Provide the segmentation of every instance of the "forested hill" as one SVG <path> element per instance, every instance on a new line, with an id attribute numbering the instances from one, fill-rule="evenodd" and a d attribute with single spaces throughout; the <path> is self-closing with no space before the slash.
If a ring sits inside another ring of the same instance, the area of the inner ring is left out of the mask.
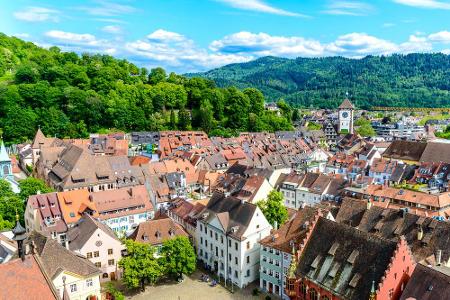
<path id="1" fill-rule="evenodd" d="M 282 116 L 264 111 L 264 98 L 261 92 L 253 88 L 241 90 L 234 87 L 218 88 L 212 80 L 201 78 L 189 78 L 172 73 L 168 75 L 161 67 L 149 70 L 140 68 L 126 60 L 120 60 L 108 55 L 90 54 L 78 55 L 72 52 L 63 52 L 56 47 L 45 49 L 38 47 L 32 43 L 0 33 L 0 128 L 7 143 L 18 143 L 32 138 L 39 125 L 45 134 L 62 138 L 67 137 L 85 137 L 91 132 L 106 132 L 111 130 L 134 131 L 185 130 L 200 129 L 212 135 L 225 135 L 236 134 L 241 131 L 270 131 L 291 129 L 291 119 L 293 112 L 289 106 L 281 102 Z"/>
<path id="2" fill-rule="evenodd" d="M 260 89 L 268 99 L 275 101 L 283 97 L 287 102 L 304 107 L 321 107 L 332 108 L 338 106 L 348 91 L 352 101 L 361 108 L 370 108 L 371 106 L 434 107 L 450 106 L 450 56 L 442 54 L 408 54 L 410 55 L 374 56 L 368 56 L 362 59 L 351 59 L 340 57 L 287 59 L 274 57 L 265 57 L 247 63 L 233 64 L 196 75 L 214 80 L 218 86 L 224 87 L 234 85 L 242 88 L 247 87 L 254 87 Z"/>

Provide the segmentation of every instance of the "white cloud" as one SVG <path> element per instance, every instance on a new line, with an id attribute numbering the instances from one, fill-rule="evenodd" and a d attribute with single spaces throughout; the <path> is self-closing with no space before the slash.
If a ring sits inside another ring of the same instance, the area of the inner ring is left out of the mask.
<path id="1" fill-rule="evenodd" d="M 432 9 L 450 9 L 450 3 L 448 2 L 432 0 L 393 0 L 394 2 L 405 5 L 410 6 L 423 8 Z"/>
<path id="2" fill-rule="evenodd" d="M 56 30 L 52 30 L 45 33 L 46 36 L 56 40 L 65 41 L 67 41 L 79 43 L 79 42 L 88 43 L 95 42 L 96 40 L 95 36 L 90 34 L 80 34 Z"/>
<path id="3" fill-rule="evenodd" d="M 19 20 L 29 22 L 58 22 L 59 20 L 58 16 L 59 12 L 59 11 L 52 9 L 41 7 L 28 7 L 23 10 L 14 12 L 14 17 Z"/>
<path id="4" fill-rule="evenodd" d="M 12 35 L 13 36 L 14 36 L 18 38 L 27 39 L 31 36 L 27 33 L 17 33 Z"/>
<path id="5" fill-rule="evenodd" d="M 360 16 L 364 16 L 374 11 L 374 7 L 367 3 L 356 1 L 342 1 L 338 0 L 336 1 L 332 1 L 328 6 L 327 4 L 327 9 L 323 11 L 323 13 L 335 15 L 341 15 Z"/>
<path id="6" fill-rule="evenodd" d="M 105 33 L 117 34 L 122 32 L 122 28 L 120 26 L 116 25 L 107 25 L 102 28 L 102 31 L 107 32 Z"/>
<path id="7" fill-rule="evenodd" d="M 273 7 L 261 0 L 215 0 L 222 2 L 231 6 L 232 7 L 244 10 L 260 12 L 272 14 L 288 16 L 297 17 L 308 17 L 302 14 L 288 11 L 279 8 Z"/>
<path id="8" fill-rule="evenodd" d="M 278 36 L 265 33 L 255 33 L 243 31 L 232 34 L 211 42 L 208 48 L 200 47 L 191 39 L 182 34 L 161 29 L 159 29 L 138 40 L 119 40 L 112 37 L 108 39 L 100 39 L 91 34 L 67 32 L 58 30 L 47 31 L 45 35 L 46 40 L 42 41 L 42 45 L 56 45 L 67 51 L 84 52 L 95 52 L 108 54 L 126 58 L 139 65 L 151 68 L 161 65 L 171 71 L 182 72 L 190 72 L 203 71 L 232 63 L 246 62 L 264 56 L 275 56 L 291 58 L 306 57 L 342 56 L 353 58 L 359 58 L 369 55 L 389 55 L 395 53 L 428 52 L 439 51 L 442 44 L 450 40 L 450 32 L 442 31 L 426 35 L 417 33 L 410 35 L 404 42 L 395 42 L 383 39 L 361 32 L 355 32 L 342 35 L 331 41 L 325 42 L 314 39 L 298 36 Z M 440 51 L 448 54 L 448 49 Z"/>
<path id="9" fill-rule="evenodd" d="M 442 52 L 444 54 L 450 55 L 450 49 L 445 49 L 441 51 L 439 52 Z"/>
<path id="10" fill-rule="evenodd" d="M 205 49 L 199 47 L 195 45 L 194 41 L 180 34 L 159 29 L 146 36 L 148 40 L 140 40 L 126 43 L 124 51 L 132 55 L 132 59 L 141 61 L 148 65 L 154 66 L 163 65 L 171 69 L 180 70 L 183 72 L 190 72 L 218 67 L 227 64 L 247 61 L 253 58 L 251 55 L 243 56 L 235 54 L 219 53 L 211 53 Z"/>
<path id="11" fill-rule="evenodd" d="M 433 42 L 448 43 L 450 43 L 450 32 L 448 31 L 442 31 L 432 34 L 431 33 L 428 37 L 429 40 Z"/>
<path id="12" fill-rule="evenodd" d="M 183 35 L 173 32 L 168 31 L 161 29 L 159 29 L 148 35 L 147 36 L 148 39 L 157 42 L 165 42 L 163 41 L 170 42 L 179 42 L 187 40 Z"/>
<path id="13" fill-rule="evenodd" d="M 86 12 L 87 14 L 106 17 L 117 16 L 124 14 L 129 14 L 134 12 L 137 10 L 133 6 L 121 4 L 103 0 L 98 0 L 94 2 L 98 4 L 94 6 L 80 6 L 75 8 L 77 9 Z"/>
<path id="14" fill-rule="evenodd" d="M 109 54 L 113 54 L 117 53 L 117 47 L 116 43 L 103 39 L 97 39 L 94 35 L 86 33 L 81 34 L 77 33 L 68 32 L 57 30 L 52 30 L 45 33 L 45 37 L 47 38 L 46 44 L 56 45 L 66 51 L 85 52 L 97 52 Z"/>

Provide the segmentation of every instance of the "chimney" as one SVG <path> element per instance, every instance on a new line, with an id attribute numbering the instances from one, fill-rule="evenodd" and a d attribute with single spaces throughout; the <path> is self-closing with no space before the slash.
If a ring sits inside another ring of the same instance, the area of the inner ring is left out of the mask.
<path id="1" fill-rule="evenodd" d="M 422 227 L 420 227 L 417 234 L 417 238 L 420 242 L 422 240 L 423 236 L 423 231 Z"/>
<path id="2" fill-rule="evenodd" d="M 438 249 L 440 250 L 437 250 L 436 259 L 436 265 L 439 266 L 441 265 L 442 254 L 442 250 Z"/>

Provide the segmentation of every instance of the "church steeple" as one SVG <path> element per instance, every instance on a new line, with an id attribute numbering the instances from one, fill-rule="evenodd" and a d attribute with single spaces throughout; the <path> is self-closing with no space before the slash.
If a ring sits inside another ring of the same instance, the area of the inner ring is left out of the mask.
<path id="1" fill-rule="evenodd" d="M 0 148 L 0 162 L 10 162 L 11 160 L 6 150 L 6 148 L 4 144 L 3 139 L 4 138 L 0 137 L 1 141 Z"/>
<path id="2" fill-rule="evenodd" d="M 375 281 L 372 281 L 371 291 L 370 293 L 369 300 L 376 300 L 376 296 Z"/>

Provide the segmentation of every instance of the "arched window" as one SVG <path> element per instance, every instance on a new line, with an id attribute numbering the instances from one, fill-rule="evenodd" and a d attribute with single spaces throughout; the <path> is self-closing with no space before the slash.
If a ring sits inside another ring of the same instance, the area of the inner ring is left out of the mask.
<path id="1" fill-rule="evenodd" d="M 319 300 L 318 297 L 317 291 L 315 289 L 311 289 L 309 293 L 310 299 L 311 300 Z"/>
<path id="2" fill-rule="evenodd" d="M 108 273 L 103 273 L 102 277 L 104 278 L 108 278 Z"/>
<path id="3" fill-rule="evenodd" d="M 331 299 L 327 296 L 325 294 L 322 298 L 322 300 L 329 300 Z"/>

